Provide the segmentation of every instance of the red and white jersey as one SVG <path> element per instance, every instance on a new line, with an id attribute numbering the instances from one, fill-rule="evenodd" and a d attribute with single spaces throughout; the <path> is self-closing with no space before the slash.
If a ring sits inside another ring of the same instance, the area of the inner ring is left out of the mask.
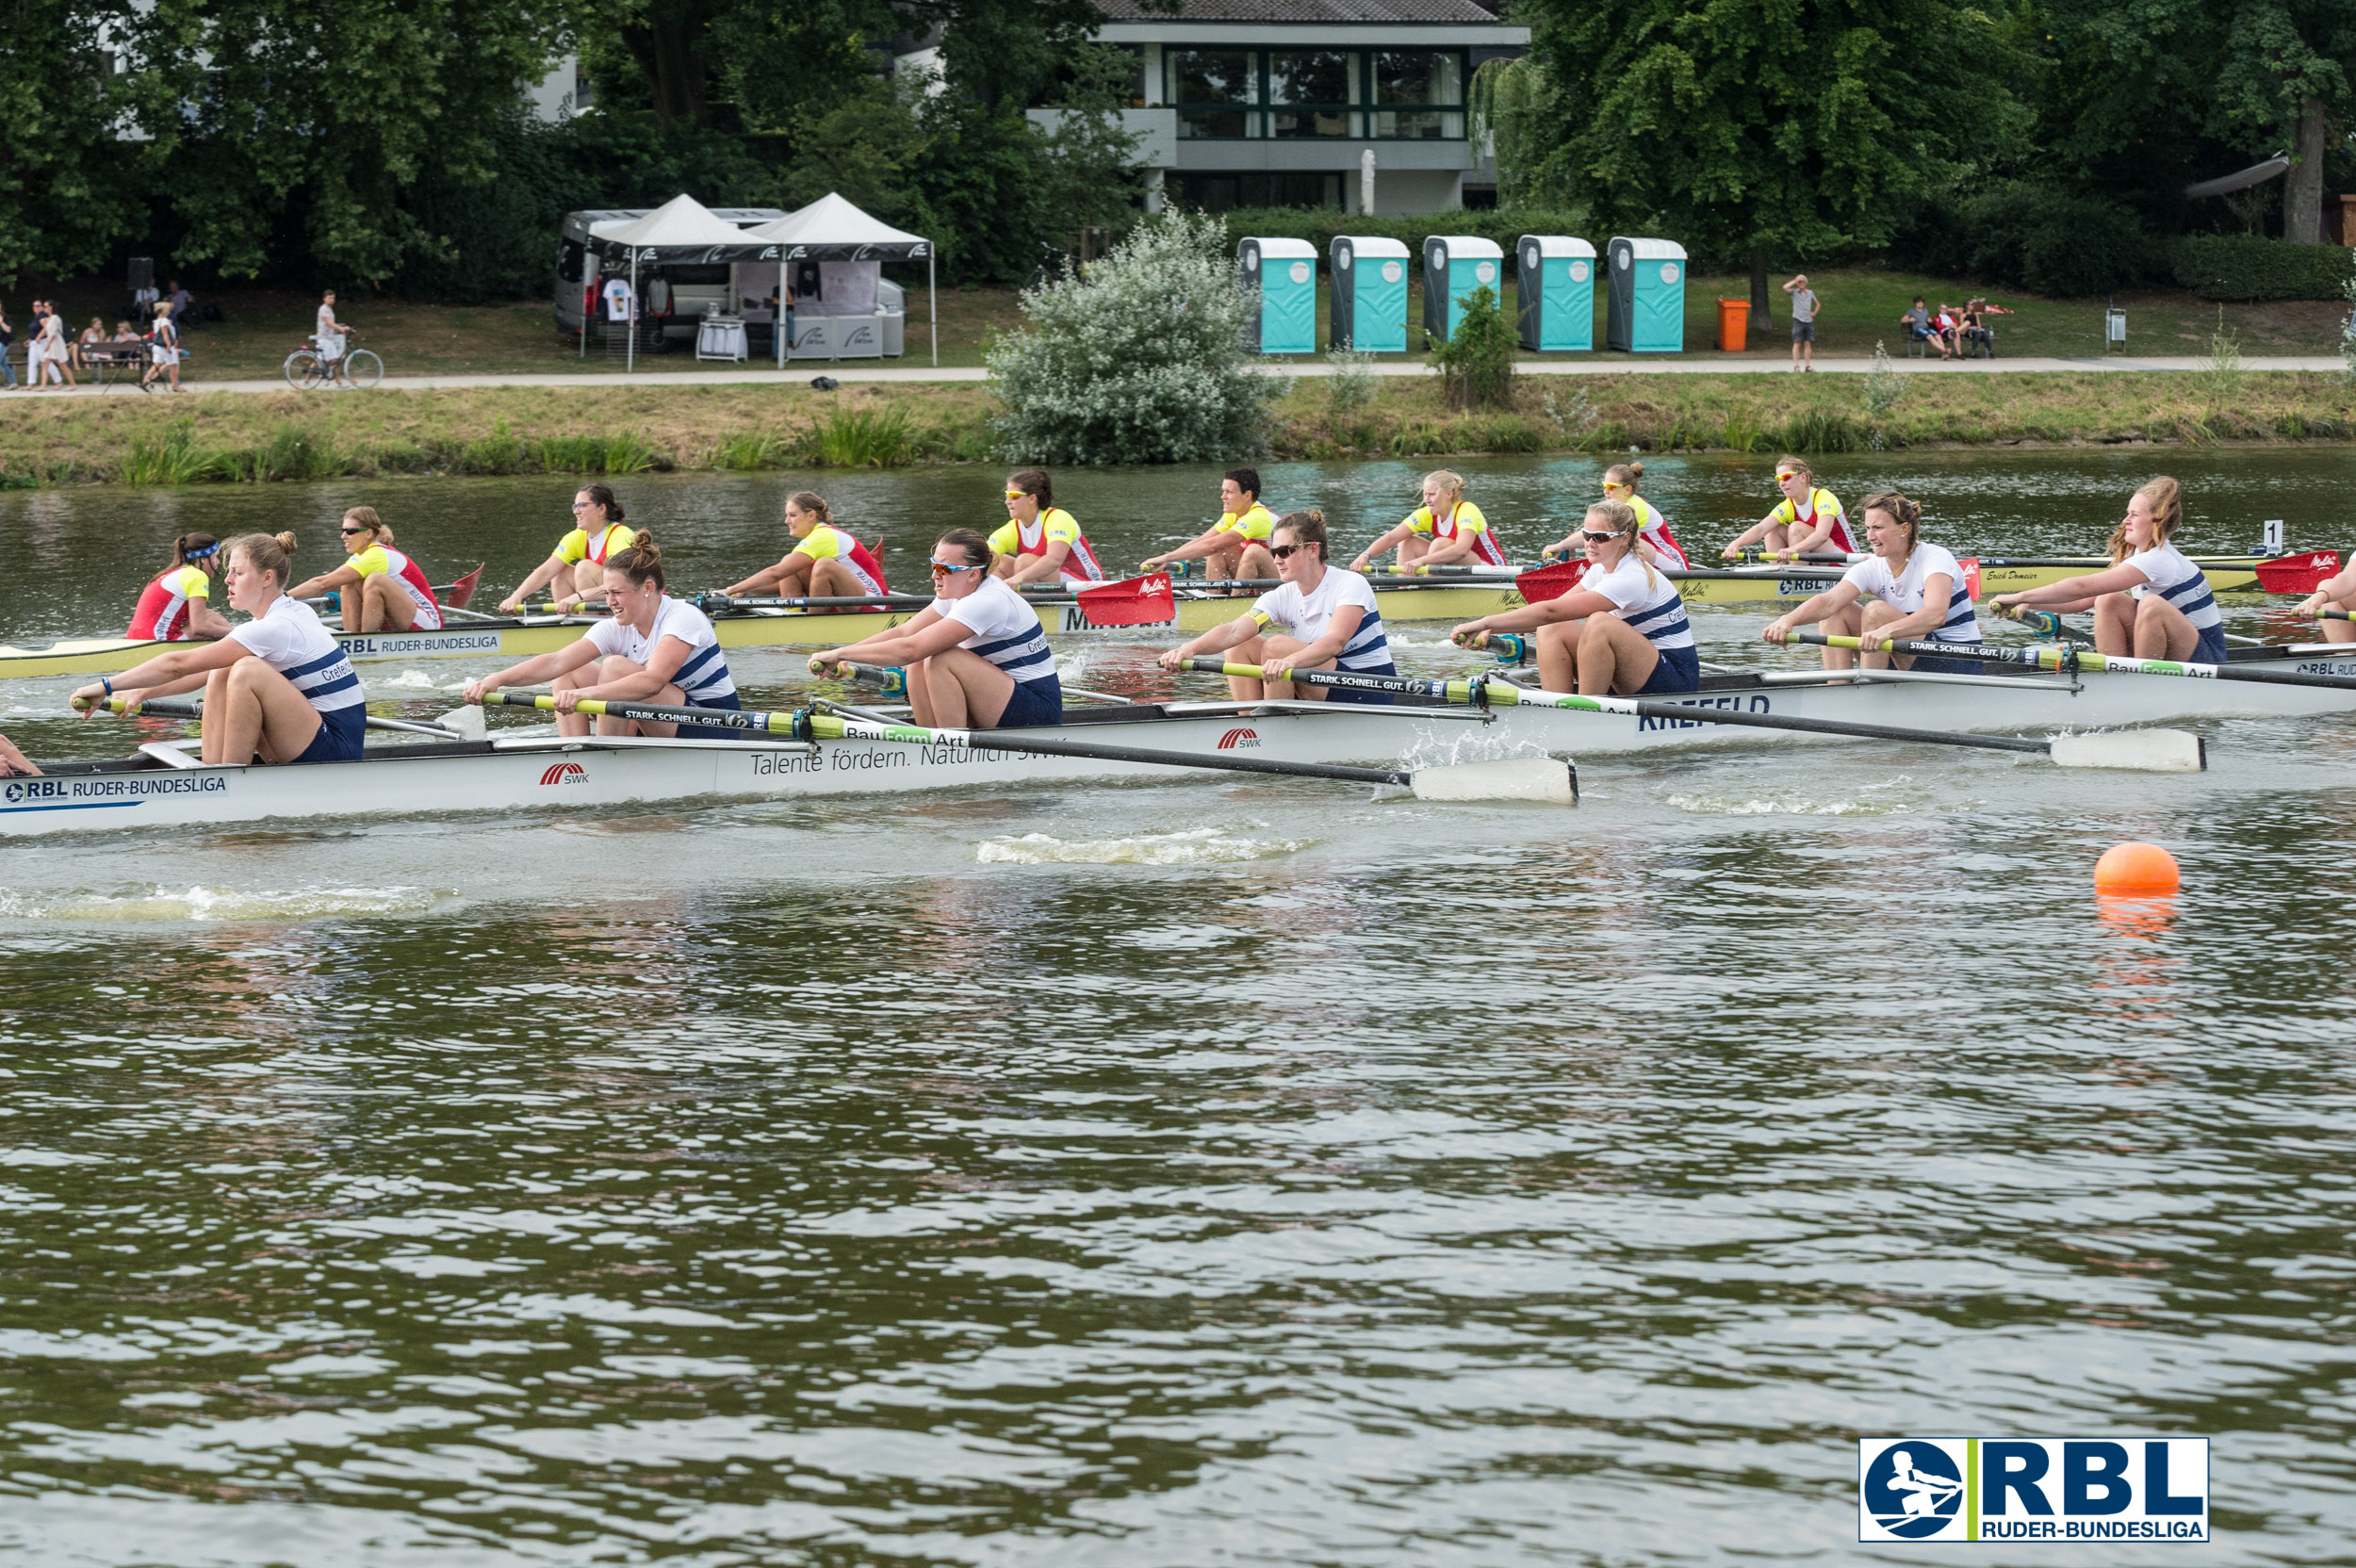
<path id="1" fill-rule="evenodd" d="M 1681 570 L 1691 569 L 1690 560 L 1676 538 L 1665 516 L 1640 497 L 1630 501 L 1640 522 L 1639 540 L 1651 548 L 1657 564 Z"/>
<path id="2" fill-rule="evenodd" d="M 794 547 L 793 553 L 804 555 L 814 561 L 831 559 L 840 561 L 861 580 L 864 591 L 880 595 L 889 593 L 887 581 L 878 559 L 870 548 L 846 531 L 829 524 L 820 524 Z"/>
<path id="3" fill-rule="evenodd" d="M 412 629 L 438 629 L 443 626 L 442 611 L 421 568 L 402 552 L 379 543 L 348 559 L 346 565 L 358 572 L 362 579 L 380 574 L 388 575 L 417 608 Z"/>
<path id="4" fill-rule="evenodd" d="M 990 543 L 999 555 L 1044 556 L 1053 544 L 1061 543 L 1070 547 L 1059 574 L 1066 580 L 1092 582 L 1105 581 L 1104 574 L 1072 514 L 1060 508 L 1049 508 L 1029 525 L 1010 519 L 994 532 Z"/>
<path id="5" fill-rule="evenodd" d="M 1462 530 L 1473 536 L 1472 559 L 1485 565 L 1503 568 L 1511 563 L 1478 505 L 1461 499 L 1444 519 L 1427 506 L 1420 507 L 1406 519 L 1413 533 L 1430 535 L 1435 543 L 1453 541 Z"/>
<path id="6" fill-rule="evenodd" d="M 211 580 L 202 569 L 189 564 L 168 569 L 145 585 L 124 637 L 134 640 L 185 640 L 188 634 L 191 599 L 207 599 Z"/>

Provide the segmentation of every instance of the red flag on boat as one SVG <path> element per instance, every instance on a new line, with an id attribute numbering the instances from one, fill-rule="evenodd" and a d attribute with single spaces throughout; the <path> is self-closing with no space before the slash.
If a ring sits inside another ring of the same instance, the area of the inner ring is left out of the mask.
<path id="1" fill-rule="evenodd" d="M 1515 579 L 1515 587 L 1526 602 L 1533 604 L 1560 596 L 1579 580 L 1589 564 L 1584 559 L 1579 559 L 1550 564 L 1521 573 Z"/>
<path id="2" fill-rule="evenodd" d="M 1077 599 L 1084 618 L 1090 627 L 1114 627 L 1175 624 L 1174 595 L 1169 572 L 1158 572 L 1079 590 Z"/>

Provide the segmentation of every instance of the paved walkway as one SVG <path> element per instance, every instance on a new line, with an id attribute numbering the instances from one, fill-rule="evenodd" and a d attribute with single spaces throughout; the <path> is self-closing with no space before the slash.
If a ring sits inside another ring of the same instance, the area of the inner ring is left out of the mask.
<path id="1" fill-rule="evenodd" d="M 805 361 L 790 370 L 749 367 L 688 370 L 577 371 L 548 373 L 388 375 L 382 385 L 387 389 L 411 390 L 496 387 L 803 385 L 821 374 L 843 384 L 972 384 L 989 379 L 982 368 L 832 365 Z M 1955 361 L 1891 359 L 1891 368 L 1909 375 L 1982 375 L 2044 372 L 2185 372 L 2208 369 L 2205 357 L 2067 356 Z M 1622 357 L 1517 363 L 1516 372 L 1525 375 L 1599 375 L 1791 374 L 1788 358 L 1695 355 L 1659 359 Z M 2244 371 L 2344 372 L 2347 368 L 2338 356 L 2246 357 Z M 283 379 L 190 383 L 190 392 L 278 393 L 289 390 Z M 1333 368 L 1320 358 L 1291 364 L 1270 363 L 1257 368 L 1266 374 L 1319 377 L 1333 374 Z M 1372 375 L 1413 378 L 1434 373 L 1418 360 L 1379 362 L 1369 367 Z M 1817 360 L 1818 374 L 1862 375 L 1873 367 L 1868 358 L 1824 358 Z M 135 384 L 124 381 L 106 391 L 139 398 Z M 62 395 L 99 396 L 102 389 L 84 385 Z M 58 396 L 53 391 L 17 394 L 18 398 Z M 0 407 L 16 400 L 0 392 Z"/>

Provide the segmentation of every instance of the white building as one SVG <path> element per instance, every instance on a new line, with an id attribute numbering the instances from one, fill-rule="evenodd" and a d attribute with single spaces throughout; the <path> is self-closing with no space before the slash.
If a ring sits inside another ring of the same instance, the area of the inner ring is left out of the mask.
<path id="1" fill-rule="evenodd" d="M 1143 136 L 1137 157 L 1146 171 L 1148 210 L 1170 203 L 1210 210 L 1290 204 L 1360 210 L 1364 155 L 1374 154 L 1376 215 L 1406 216 L 1495 202 L 1495 175 L 1485 152 L 1467 139 L 1465 98 L 1472 73 L 1484 60 L 1526 52 L 1529 28 L 1504 23 L 1478 0 L 1186 0 L 1170 15 L 1136 0 L 1098 0 L 1106 20 L 1096 40 L 1137 53 L 1135 106 L 1124 112 L 1129 129 Z"/>

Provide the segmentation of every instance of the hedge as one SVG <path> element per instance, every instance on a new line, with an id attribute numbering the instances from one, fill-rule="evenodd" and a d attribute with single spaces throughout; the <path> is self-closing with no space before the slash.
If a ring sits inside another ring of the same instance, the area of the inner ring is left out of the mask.
<path id="1" fill-rule="evenodd" d="M 2205 235 L 2182 237 L 2170 246 L 2169 258 L 2177 281 L 2201 298 L 2223 301 L 2285 300 L 2290 299 L 2338 300 L 2345 298 L 2347 286 L 2356 275 L 2356 251 L 2335 246 L 2299 244 L 2258 236 Z"/>

